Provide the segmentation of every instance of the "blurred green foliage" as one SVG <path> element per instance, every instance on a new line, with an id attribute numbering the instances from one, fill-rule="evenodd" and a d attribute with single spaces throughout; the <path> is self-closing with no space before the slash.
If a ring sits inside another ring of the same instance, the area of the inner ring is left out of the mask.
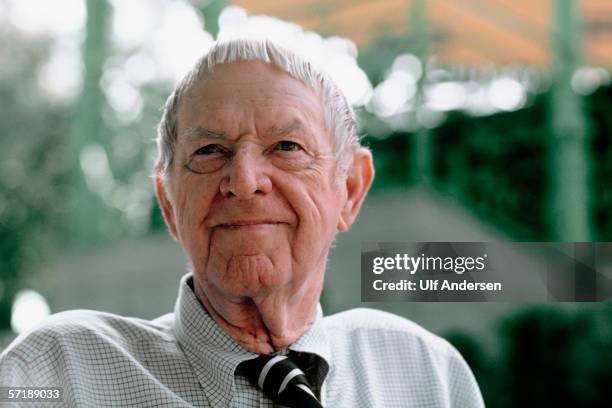
<path id="1" fill-rule="evenodd" d="M 407 42 L 405 38 L 391 35 L 385 35 L 381 34 L 372 44 L 360 51 L 357 60 L 358 64 L 366 73 L 372 84 L 378 84 L 384 80 L 390 64 L 397 56 L 405 53 L 409 50 L 406 49 Z"/>
<path id="2" fill-rule="evenodd" d="M 96 200 L 98 211 L 85 221 L 104 226 L 96 242 L 106 242 L 115 238 L 140 235 L 164 225 L 155 215 L 152 182 L 150 178 L 154 149 L 155 125 L 159 118 L 161 107 L 172 86 L 165 81 L 144 83 L 138 90 L 142 98 L 142 106 L 137 118 L 127 120 L 104 101 L 100 111 L 91 112 L 93 107 L 77 106 L 73 102 L 55 99 L 45 92 L 39 81 L 41 69 L 49 59 L 54 40 L 45 36 L 27 34 L 7 25 L 0 32 L 0 123 L 3 133 L 0 143 L 0 331 L 10 328 L 10 315 L 13 298 L 27 276 L 32 272 L 39 271 L 55 252 L 75 242 L 69 229 L 79 198 L 74 176 L 79 164 L 78 151 L 73 150 L 76 118 L 80 112 L 86 112 L 101 123 L 102 136 L 93 141 L 100 144 L 106 154 L 110 171 L 108 189 L 91 193 Z M 116 55 L 104 65 L 106 69 L 114 69 L 132 55 Z M 98 85 L 94 91 L 102 92 Z"/>
<path id="3" fill-rule="evenodd" d="M 476 118 L 459 112 L 450 112 L 446 121 L 440 126 L 431 130 L 433 186 L 441 192 L 464 203 L 468 209 L 505 232 L 515 240 L 530 241 L 551 241 L 553 227 L 550 223 L 550 159 L 548 151 L 551 135 L 547 111 L 549 93 L 539 95 L 526 109 Z M 590 159 L 591 194 L 589 198 L 594 229 L 598 241 L 612 241 L 612 190 L 609 185 L 612 177 L 612 87 L 608 85 L 585 98 L 591 134 L 587 140 Z M 416 179 L 413 166 L 415 133 L 394 132 L 384 139 L 366 136 L 364 140 L 374 153 L 377 174 L 374 188 L 404 188 L 413 184 Z"/>
<path id="4" fill-rule="evenodd" d="M 547 173 L 547 139 L 550 133 L 547 127 L 545 98 L 541 97 L 528 109 L 476 118 L 453 112 L 444 124 L 431 132 L 433 139 L 433 168 L 434 182 L 437 188 L 467 203 L 472 210 L 521 240 L 547 240 L 549 231 L 547 218 L 548 202 L 547 192 L 549 180 Z"/>
<path id="5" fill-rule="evenodd" d="M 508 317 L 500 323 L 498 335 L 498 349 L 493 352 L 487 351 L 474 336 L 460 332 L 448 333 L 446 337 L 462 354 L 472 369 L 481 387 L 487 407 L 501 408 L 514 407 L 609 407 L 612 402 L 609 390 L 612 378 L 612 304 L 582 305 L 575 309 L 552 307 L 531 307 Z"/>
<path id="6" fill-rule="evenodd" d="M 376 138 L 369 136 L 364 137 L 363 144 L 372 150 L 374 157 L 375 172 L 376 172 L 372 189 L 373 192 L 384 189 L 393 188 L 407 188 L 413 185 L 415 181 L 414 174 L 411 164 L 411 160 L 406 158 L 413 157 L 414 151 L 414 139 L 411 134 L 403 132 L 394 132 L 384 139 Z"/>
<path id="7" fill-rule="evenodd" d="M 66 164 L 70 118 L 68 109 L 64 106 L 49 104 L 42 95 L 37 81 L 38 69 L 48 56 L 49 43 L 42 39 L 19 35 L 6 26 L 0 33 L 0 88 L 0 122 L 3 133 L 0 146 L 0 329 L 9 328 L 11 302 L 22 275 L 40 265 L 62 234 L 66 207 L 66 197 L 71 189 L 67 179 L 69 168 Z"/>
<path id="8" fill-rule="evenodd" d="M 612 86 L 599 88 L 588 100 L 587 109 L 592 120 L 590 124 L 592 137 L 591 149 L 593 158 L 592 173 L 592 206 L 593 220 L 595 227 L 596 239 L 600 241 L 612 241 L 612 190 L 611 186 L 612 174 Z"/>

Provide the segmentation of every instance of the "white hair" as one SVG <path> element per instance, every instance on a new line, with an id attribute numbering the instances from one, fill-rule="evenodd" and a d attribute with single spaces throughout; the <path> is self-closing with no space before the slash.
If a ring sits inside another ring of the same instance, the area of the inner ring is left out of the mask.
<path id="1" fill-rule="evenodd" d="M 324 108 L 326 125 L 334 140 L 337 166 L 336 171 L 339 178 L 343 178 L 352 162 L 353 153 L 361 146 L 358 133 L 355 113 L 342 92 L 329 76 L 317 68 L 310 62 L 295 53 L 268 40 L 236 39 L 214 44 L 208 53 L 198 60 L 195 66 L 179 83 L 168 98 L 158 127 L 157 136 L 158 157 L 155 167 L 165 178 L 173 162 L 177 137 L 177 119 L 179 106 L 184 95 L 194 84 L 213 71 L 215 66 L 242 60 L 258 60 L 276 66 L 294 78 L 311 87 L 321 98 Z"/>

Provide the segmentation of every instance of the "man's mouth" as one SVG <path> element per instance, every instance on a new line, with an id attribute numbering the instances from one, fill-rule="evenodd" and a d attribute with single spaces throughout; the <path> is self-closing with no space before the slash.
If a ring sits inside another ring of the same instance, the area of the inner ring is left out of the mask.
<path id="1" fill-rule="evenodd" d="M 283 223 L 279 221 L 269 220 L 241 220 L 239 221 L 234 221 L 226 222 L 216 225 L 216 227 L 227 229 L 254 228 L 267 227 L 275 226 Z"/>

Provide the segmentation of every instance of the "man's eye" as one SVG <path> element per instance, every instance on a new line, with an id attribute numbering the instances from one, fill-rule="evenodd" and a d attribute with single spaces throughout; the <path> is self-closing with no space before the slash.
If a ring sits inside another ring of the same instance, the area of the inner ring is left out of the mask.
<path id="1" fill-rule="evenodd" d="M 222 153 L 225 151 L 219 145 L 215 144 L 211 144 L 204 146 L 195 151 L 194 155 L 209 155 L 217 153 Z"/>
<path id="2" fill-rule="evenodd" d="M 302 147 L 297 143 L 290 141 L 281 141 L 276 144 L 276 145 L 274 150 L 287 151 L 298 151 L 302 150 Z"/>

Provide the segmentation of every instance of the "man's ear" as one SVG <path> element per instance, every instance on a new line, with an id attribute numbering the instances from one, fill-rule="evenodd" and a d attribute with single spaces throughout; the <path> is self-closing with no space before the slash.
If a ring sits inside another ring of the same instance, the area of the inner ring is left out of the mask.
<path id="1" fill-rule="evenodd" d="M 373 181 L 374 173 L 373 161 L 371 152 L 365 148 L 360 148 L 354 154 L 352 164 L 347 173 L 346 182 L 346 200 L 343 208 L 341 212 L 337 228 L 342 232 L 346 231 L 350 228 L 357 216 L 361 206 Z"/>
<path id="2" fill-rule="evenodd" d="M 174 214 L 172 204 L 168 197 L 165 184 L 164 183 L 160 171 L 156 169 L 155 174 L 155 188 L 158 201 L 168 228 L 170 232 L 174 239 L 178 241 L 178 237 L 177 230 L 174 218 Z"/>

